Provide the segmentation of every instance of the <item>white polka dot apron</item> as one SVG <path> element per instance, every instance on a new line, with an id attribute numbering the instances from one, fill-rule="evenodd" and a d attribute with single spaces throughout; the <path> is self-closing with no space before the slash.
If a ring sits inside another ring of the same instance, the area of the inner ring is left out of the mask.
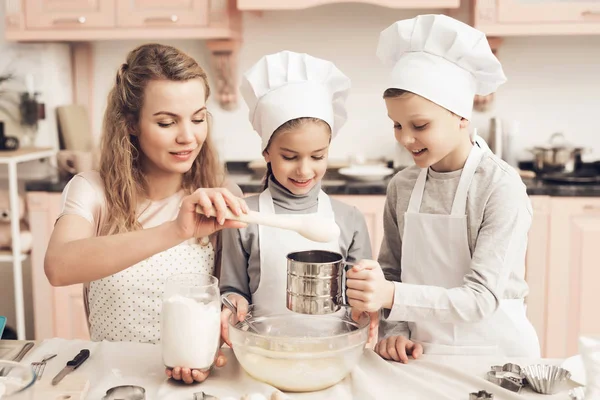
<path id="1" fill-rule="evenodd" d="M 166 279 L 173 275 L 185 273 L 202 273 L 213 274 L 215 261 L 213 244 L 203 237 L 203 244 L 185 242 L 172 248 L 152 256 L 116 274 L 89 283 L 89 323 L 92 341 L 127 341 L 157 344 L 160 340 L 160 329 L 162 298 Z"/>

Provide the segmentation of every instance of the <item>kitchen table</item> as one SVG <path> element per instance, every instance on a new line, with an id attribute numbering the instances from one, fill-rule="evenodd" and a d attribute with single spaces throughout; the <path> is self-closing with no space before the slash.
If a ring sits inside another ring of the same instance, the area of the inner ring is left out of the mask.
<path id="1" fill-rule="evenodd" d="M 245 394 L 259 392 L 269 397 L 275 389 L 250 377 L 237 362 L 231 349 L 223 348 L 228 360 L 226 367 L 215 369 L 207 381 L 197 384 L 187 385 L 167 379 L 162 362 L 160 345 L 120 342 L 94 342 L 54 338 L 40 342 L 28 353 L 23 362 L 40 361 L 45 354 L 54 353 L 59 355 L 49 362 L 41 380 L 11 400 L 101 399 L 109 388 L 120 385 L 138 385 L 145 388 L 147 400 L 192 400 L 195 392 L 203 391 L 218 397 L 230 396 L 239 398 Z M 407 364 L 385 361 L 370 350 L 365 350 L 362 359 L 347 378 L 333 387 L 319 392 L 305 393 L 286 393 L 287 398 L 294 400 L 357 399 L 361 400 L 398 399 L 408 400 L 417 399 L 455 400 L 468 399 L 470 392 L 485 390 L 494 394 L 494 400 L 529 399 L 569 399 L 568 390 L 577 386 L 570 381 L 563 383 L 561 392 L 554 395 L 540 395 L 525 387 L 519 394 L 508 391 L 485 380 L 485 374 L 492 365 L 501 365 L 507 362 L 514 362 L 524 366 L 533 363 L 560 364 L 561 360 L 510 359 L 503 357 L 473 356 L 444 356 L 424 355 L 420 360 L 412 360 Z M 53 390 L 49 382 L 83 347 L 91 350 L 91 357 L 78 369 L 69 375 Z"/>

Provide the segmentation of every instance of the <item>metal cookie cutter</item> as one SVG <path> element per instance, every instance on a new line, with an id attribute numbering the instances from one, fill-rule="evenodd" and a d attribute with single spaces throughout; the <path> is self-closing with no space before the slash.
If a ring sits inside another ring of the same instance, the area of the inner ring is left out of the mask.
<path id="1" fill-rule="evenodd" d="M 484 390 L 480 390 L 479 392 L 474 392 L 469 394 L 469 400 L 489 400 L 494 398 L 493 394 L 488 392 Z"/>
<path id="2" fill-rule="evenodd" d="M 516 364 L 508 363 L 502 366 L 492 366 L 490 371 L 486 375 L 487 380 L 500 386 L 508 390 L 518 393 L 525 384 L 525 377 L 520 366 Z"/>
<path id="3" fill-rule="evenodd" d="M 199 393 L 194 393 L 194 400 L 218 400 L 218 398 L 204 392 L 197 392 Z"/>

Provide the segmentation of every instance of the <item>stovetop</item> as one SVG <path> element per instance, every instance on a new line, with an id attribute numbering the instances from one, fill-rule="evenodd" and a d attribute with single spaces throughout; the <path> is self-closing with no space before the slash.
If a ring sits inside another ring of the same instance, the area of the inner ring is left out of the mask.
<path id="1" fill-rule="evenodd" d="M 549 183 L 564 184 L 600 184 L 600 161 L 584 163 L 577 170 L 571 173 L 551 173 L 537 174 L 536 179 Z M 528 161 L 519 163 L 519 167 L 523 170 L 533 170 L 533 162 Z"/>

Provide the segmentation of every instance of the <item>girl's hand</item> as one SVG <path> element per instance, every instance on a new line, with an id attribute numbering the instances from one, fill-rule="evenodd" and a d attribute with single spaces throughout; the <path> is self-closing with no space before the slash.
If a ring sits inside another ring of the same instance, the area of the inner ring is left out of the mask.
<path id="1" fill-rule="evenodd" d="M 367 348 L 373 348 L 377 342 L 378 337 L 379 319 L 379 312 L 370 312 L 368 313 L 370 320 L 369 331 L 368 335 L 368 339 L 366 344 Z M 363 312 L 359 311 L 355 309 L 351 309 L 351 317 L 354 321 L 358 321 L 360 317 Z"/>
<path id="2" fill-rule="evenodd" d="M 232 293 L 226 296 L 237 309 L 237 317 L 238 321 L 243 321 L 248 313 L 248 308 L 249 304 L 247 300 L 242 296 L 238 294 Z M 227 307 L 224 307 L 221 312 L 221 336 L 223 341 L 230 347 L 233 347 L 229 339 L 228 330 L 228 321 L 232 313 Z"/>
<path id="3" fill-rule="evenodd" d="M 224 188 L 200 188 L 183 199 L 177 218 L 173 223 L 179 238 L 183 241 L 194 237 L 198 238 L 208 236 L 223 228 L 242 228 L 246 226 L 244 223 L 225 219 L 227 209 L 231 210 L 234 215 L 238 216 L 248 212 L 248 208 L 244 200 L 235 196 L 228 190 Z M 195 212 L 198 204 L 207 215 L 214 208 L 216 211 L 216 217 L 209 217 Z"/>
<path id="4" fill-rule="evenodd" d="M 174 368 L 166 368 L 165 372 L 168 377 L 189 384 L 196 382 L 202 382 L 206 380 L 210 374 L 210 370 L 203 371 L 199 370 L 182 367 L 176 367 Z M 221 367 L 225 365 L 227 361 L 225 357 L 219 349 L 214 365 L 217 367 Z"/>

